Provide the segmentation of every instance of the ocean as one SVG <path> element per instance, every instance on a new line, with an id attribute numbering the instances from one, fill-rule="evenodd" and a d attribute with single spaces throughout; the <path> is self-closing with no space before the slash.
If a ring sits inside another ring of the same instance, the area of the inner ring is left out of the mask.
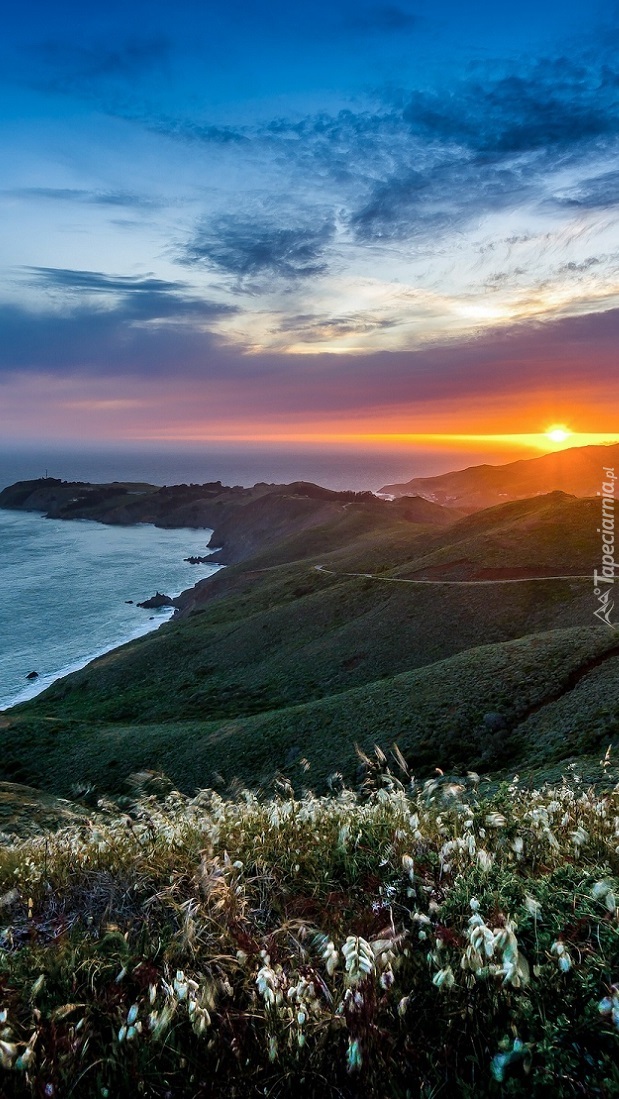
<path id="1" fill-rule="evenodd" d="M 532 455 L 520 448 L 493 447 L 443 448 L 436 446 L 369 446 L 355 448 L 349 445 L 332 446 L 276 444 L 211 444 L 200 447 L 147 446 L 95 447 L 61 447 L 57 444 L 33 447 L 8 446 L 0 444 L 0 488 L 21 480 L 49 475 L 63 479 L 96 482 L 132 480 L 167 485 L 221 480 L 224 484 L 250 486 L 260 481 L 282 483 L 298 480 L 311 481 L 336 490 L 375 491 L 387 483 L 408 481 L 411 477 L 432 476 L 483 462 L 499 463 Z"/>
<path id="2" fill-rule="evenodd" d="M 171 616 L 171 609 L 145 610 L 135 605 L 160 591 L 172 597 L 218 569 L 216 565 L 190 565 L 182 559 L 191 555 L 203 555 L 211 532 L 207 530 L 165 530 L 145 525 L 124 528 L 87 521 L 48 520 L 39 514 L 0 510 L 0 582 L 3 596 L 0 605 L 0 710 L 34 696 L 57 678 L 80 667 L 106 651 L 158 627 Z M 26 679 L 30 672 L 38 672 L 37 680 Z"/>
<path id="3" fill-rule="evenodd" d="M 190 566 L 182 558 L 203 554 L 211 532 L 190 530 L 161 530 L 147 525 L 121 529 L 92 522 L 46 520 L 40 514 L 0 511 L 0 710 L 35 695 L 52 681 L 114 647 L 155 628 L 170 617 L 170 610 L 146 611 L 135 606 L 158 590 L 172 596 L 213 572 L 216 566 Z M 496 454 L 413 449 L 367 449 L 303 447 L 292 449 L 289 445 L 259 444 L 176 449 L 168 446 L 86 449 L 51 446 L 0 448 L 0 489 L 19 480 L 49 475 L 66 480 L 98 482 L 129 480 L 171 485 L 221 480 L 224 484 L 251 485 L 259 481 L 285 483 L 295 480 L 312 481 L 334 489 L 376 490 L 387 483 L 444 472 L 480 461 L 506 461 L 505 451 Z M 39 674 L 35 681 L 25 678 L 34 670 Z"/>

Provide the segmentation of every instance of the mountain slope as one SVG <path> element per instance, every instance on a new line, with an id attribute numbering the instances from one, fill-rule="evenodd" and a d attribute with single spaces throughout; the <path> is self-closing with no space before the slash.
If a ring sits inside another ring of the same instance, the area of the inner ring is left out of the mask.
<path id="1" fill-rule="evenodd" d="M 117 721 L 37 720 L 37 709 L 22 707 L 12 714 L 12 735 L 3 753 L 0 771 L 67 795 L 75 782 L 85 781 L 106 789 L 118 787 L 130 773 L 148 768 L 162 769 L 180 788 L 189 791 L 200 785 L 268 785 L 277 772 L 287 774 L 296 785 L 325 790 L 329 774 L 339 770 L 349 783 L 359 778 L 355 742 L 368 754 L 378 743 L 386 752 L 395 741 L 411 767 L 423 775 L 435 767 L 485 770 L 499 766 L 519 768 L 535 763 L 547 766 L 582 751 L 600 753 L 619 732 L 619 637 L 603 627 L 593 627 L 546 632 L 500 644 L 482 646 L 427 666 L 307 703 L 227 720 L 214 720 L 206 709 L 201 720 L 152 721 L 138 726 Z M 591 698 L 600 689 L 604 703 L 592 711 Z"/>
<path id="2" fill-rule="evenodd" d="M 399 497 L 405 495 L 417 495 L 444 506 L 471 509 L 485 508 L 509 499 L 521 499 L 558 490 L 577 496 L 594 496 L 600 491 L 604 476 L 603 467 L 616 467 L 619 471 L 619 444 L 571 448 L 532 459 L 524 459 L 500 466 L 480 465 L 434 477 L 414 478 L 404 483 L 384 486 L 379 492 Z"/>

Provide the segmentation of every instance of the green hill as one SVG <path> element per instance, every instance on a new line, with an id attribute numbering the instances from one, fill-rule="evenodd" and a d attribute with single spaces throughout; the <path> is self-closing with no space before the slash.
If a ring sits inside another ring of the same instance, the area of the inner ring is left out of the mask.
<path id="1" fill-rule="evenodd" d="M 619 731 L 619 638 L 603 626 L 546 632 L 503 643 L 473 648 L 448 659 L 303 704 L 290 704 L 246 716 L 237 712 L 217 721 L 206 706 L 190 720 L 178 695 L 178 706 L 160 714 L 141 714 L 139 722 L 104 711 L 96 718 L 96 687 L 74 681 L 64 703 L 55 704 L 53 688 L 37 702 L 13 710 L 12 735 L 3 752 L 1 772 L 68 795 L 76 782 L 88 782 L 104 789 L 118 789 L 129 774 L 149 767 L 163 771 L 186 792 L 200 785 L 268 785 L 275 773 L 286 773 L 296 784 L 325 791 L 329 775 L 338 770 L 349 784 L 360 779 L 354 743 L 370 754 L 376 743 L 387 751 L 395 741 L 411 767 L 421 774 L 440 768 L 489 770 L 507 766 L 549 765 L 581 753 L 603 752 Z M 88 715 L 80 715 L 78 699 L 89 695 Z"/>

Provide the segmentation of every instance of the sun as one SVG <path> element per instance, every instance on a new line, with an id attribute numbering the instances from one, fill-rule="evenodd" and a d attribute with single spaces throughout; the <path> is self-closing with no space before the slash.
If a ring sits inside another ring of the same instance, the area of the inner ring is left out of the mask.
<path id="1" fill-rule="evenodd" d="M 548 428 L 545 433 L 546 437 L 551 441 L 555 443 L 562 443 L 569 439 L 572 433 L 565 425 L 556 424 Z"/>

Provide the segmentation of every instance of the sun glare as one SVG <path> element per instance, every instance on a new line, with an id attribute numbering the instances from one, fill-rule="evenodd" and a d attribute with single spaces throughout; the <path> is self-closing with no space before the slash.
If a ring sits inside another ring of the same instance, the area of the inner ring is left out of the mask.
<path id="1" fill-rule="evenodd" d="M 555 443 L 563 443 L 571 436 L 571 432 L 563 425 L 553 425 L 547 429 L 545 433 L 548 439 Z"/>

